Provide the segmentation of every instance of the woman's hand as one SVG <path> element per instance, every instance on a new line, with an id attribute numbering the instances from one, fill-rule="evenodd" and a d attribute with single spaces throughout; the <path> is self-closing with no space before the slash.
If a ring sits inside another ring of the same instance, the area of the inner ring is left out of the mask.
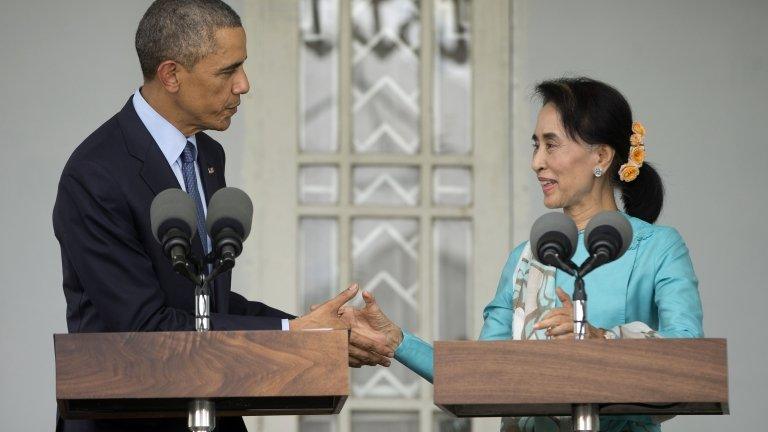
<path id="1" fill-rule="evenodd" d="M 564 306 L 550 310 L 543 318 L 542 320 L 534 325 L 534 330 L 547 329 L 546 335 L 551 338 L 560 339 L 574 339 L 573 328 L 573 305 L 570 296 L 557 286 L 556 293 Z M 588 334 L 588 338 L 597 338 L 601 339 L 605 337 L 605 330 L 587 324 Z"/>
<path id="2" fill-rule="evenodd" d="M 372 293 L 364 291 L 362 295 L 366 305 L 361 309 L 357 309 L 347 306 L 340 309 L 340 316 L 351 328 L 351 338 L 372 339 L 377 339 L 383 334 L 385 338 L 384 344 L 387 348 L 387 352 L 373 352 L 379 356 L 388 357 L 393 357 L 396 349 L 402 341 L 403 337 L 401 328 L 393 323 L 381 310 Z M 354 367 L 357 366 L 350 359 L 350 365 Z"/>

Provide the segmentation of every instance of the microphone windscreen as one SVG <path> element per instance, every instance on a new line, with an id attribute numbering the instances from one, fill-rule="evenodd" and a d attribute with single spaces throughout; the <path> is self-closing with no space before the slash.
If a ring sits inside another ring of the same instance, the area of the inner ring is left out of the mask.
<path id="1" fill-rule="evenodd" d="M 546 234 L 555 232 L 563 234 L 563 238 L 570 243 L 565 247 L 570 251 L 571 256 L 561 257 L 564 260 L 569 260 L 575 252 L 578 239 L 578 230 L 573 220 L 561 212 L 550 212 L 539 217 L 534 223 L 531 229 L 530 240 L 530 246 L 535 259 L 542 262 L 538 255 L 541 241 Z M 547 236 L 548 240 L 552 236 Z"/>
<path id="2" fill-rule="evenodd" d="M 162 238 L 169 228 L 177 228 L 188 234 L 190 238 L 194 237 L 197 225 L 197 214 L 195 204 L 188 194 L 182 190 L 177 188 L 170 188 L 161 192 L 153 199 L 150 209 L 150 219 L 153 236 L 160 242 L 162 242 Z"/>
<path id="3" fill-rule="evenodd" d="M 218 232 L 224 228 L 228 228 L 233 229 L 241 235 L 243 241 L 247 238 L 250 232 L 251 228 L 253 213 L 253 205 L 251 200 L 245 192 L 237 188 L 229 187 L 221 189 L 214 193 L 208 206 L 208 211 L 206 221 L 206 228 L 211 236 L 215 237 Z"/>
<path id="4" fill-rule="evenodd" d="M 631 243 L 633 234 L 633 230 L 631 225 L 627 218 L 619 212 L 615 211 L 603 211 L 594 216 L 589 222 L 585 228 L 584 237 L 585 246 L 589 249 L 591 242 L 591 237 L 596 228 L 603 226 L 608 226 L 614 228 L 619 234 L 621 242 L 618 249 L 618 253 L 614 259 L 617 259 L 623 255 L 629 247 Z"/>

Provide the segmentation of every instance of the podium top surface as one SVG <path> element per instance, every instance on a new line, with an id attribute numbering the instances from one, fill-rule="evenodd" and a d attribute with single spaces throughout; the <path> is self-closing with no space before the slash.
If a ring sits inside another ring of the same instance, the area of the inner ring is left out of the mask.
<path id="1" fill-rule="evenodd" d="M 458 416 L 570 415 L 571 404 L 582 403 L 599 404 L 603 414 L 728 414 L 727 346 L 725 339 L 637 339 L 633 340 L 607 340 L 495 341 L 451 341 L 435 343 L 435 364 L 434 387 L 436 404 Z"/>
<path id="2" fill-rule="evenodd" d="M 304 413 L 302 407 L 324 413 L 338 412 L 349 393 L 348 344 L 346 330 L 294 332 L 272 331 L 159 332 L 54 334 L 56 362 L 56 397 L 64 411 L 101 412 L 104 417 L 121 417 L 120 411 L 134 411 L 124 416 L 169 416 L 171 411 L 186 414 L 185 403 L 194 398 L 214 399 L 222 407 L 229 405 L 233 412 L 244 413 L 261 407 L 275 414 Z"/>

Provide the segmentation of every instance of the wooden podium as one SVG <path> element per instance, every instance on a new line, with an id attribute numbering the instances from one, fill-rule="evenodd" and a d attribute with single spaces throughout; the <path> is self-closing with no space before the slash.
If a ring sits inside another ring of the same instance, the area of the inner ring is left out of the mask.
<path id="1" fill-rule="evenodd" d="M 547 416 L 570 416 L 572 404 L 599 404 L 599 413 L 608 415 L 627 414 L 683 415 L 688 414 L 728 414 L 727 345 L 725 339 L 638 339 L 632 340 L 472 341 L 435 342 L 434 402 L 444 410 L 460 417 Z"/>
<path id="2" fill-rule="evenodd" d="M 56 397 L 61 415 L 65 418 L 140 418 L 187 417 L 188 401 L 194 399 L 214 400 L 218 416 L 312 414 L 334 414 L 340 411 L 349 393 L 348 332 L 341 330 L 295 332 L 267 331 L 159 332 L 68 334 L 54 334 L 56 365 Z"/>

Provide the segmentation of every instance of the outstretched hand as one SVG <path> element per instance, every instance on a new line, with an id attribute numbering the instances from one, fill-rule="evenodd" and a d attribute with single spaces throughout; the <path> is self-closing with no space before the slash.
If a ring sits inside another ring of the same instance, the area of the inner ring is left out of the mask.
<path id="1" fill-rule="evenodd" d="M 346 306 L 341 309 L 341 318 L 351 327 L 351 339 L 358 338 L 365 340 L 372 339 L 383 342 L 381 346 L 373 347 L 370 351 L 379 356 L 393 357 L 396 349 L 402 341 L 403 337 L 401 328 L 393 323 L 384 313 L 379 306 L 372 293 L 364 291 L 362 295 L 365 305 L 362 309 L 356 309 Z"/>
<path id="2" fill-rule="evenodd" d="M 294 319 L 289 322 L 289 329 L 293 331 L 315 329 L 349 329 L 350 327 L 344 320 L 340 319 L 340 310 L 345 303 L 354 298 L 357 293 L 359 288 L 357 284 L 351 284 L 349 287 L 333 298 L 320 305 L 313 306 L 310 313 L 298 318 Z"/>

